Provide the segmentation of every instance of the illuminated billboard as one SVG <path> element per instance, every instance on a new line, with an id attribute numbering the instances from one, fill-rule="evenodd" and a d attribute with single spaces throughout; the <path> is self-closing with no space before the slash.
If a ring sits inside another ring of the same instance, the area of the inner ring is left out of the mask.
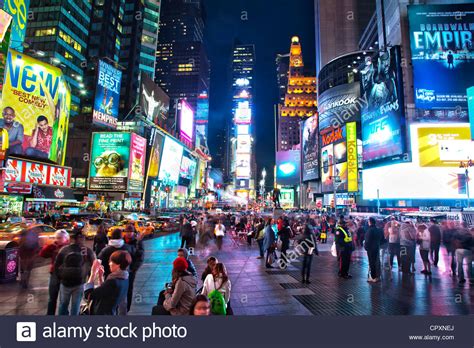
<path id="1" fill-rule="evenodd" d="M 89 190 L 112 191 L 127 191 L 127 182 L 129 177 L 130 155 L 130 149 L 131 133 L 113 132 L 106 132 L 102 133 L 92 133 L 91 160 L 89 172 Z"/>
<path id="2" fill-rule="evenodd" d="M 474 142 L 471 141 L 469 124 L 455 124 L 449 125 L 445 124 L 439 125 L 430 124 L 430 126 L 419 126 L 417 130 L 419 158 L 421 167 L 459 167 L 459 162 L 474 158 Z"/>
<path id="3" fill-rule="evenodd" d="M 418 135 L 418 130 L 426 126 L 422 124 L 410 125 L 412 156 L 412 162 L 395 164 L 387 166 L 363 170 L 363 199 L 377 199 L 377 190 L 379 190 L 380 199 L 467 199 L 467 188 L 464 168 L 454 167 L 421 167 L 420 162 L 420 145 Z M 474 185 L 469 185 L 470 197 L 474 197 Z M 442 125 L 448 127 L 455 127 L 456 124 Z"/>
<path id="4" fill-rule="evenodd" d="M 239 153 L 250 153 L 251 151 L 251 139 L 250 135 L 240 135 L 238 136 L 237 137 L 237 148 L 236 152 Z"/>
<path id="5" fill-rule="evenodd" d="M 319 130 L 321 131 L 329 127 L 339 128 L 348 122 L 359 121 L 361 112 L 364 102 L 360 97 L 360 88 L 359 83 L 349 83 L 330 88 L 321 94 L 318 98 Z"/>
<path id="6" fill-rule="evenodd" d="M 276 171 L 277 181 L 276 179 L 278 185 L 300 185 L 300 167 L 301 169 L 300 151 L 296 150 L 290 150 L 288 151 L 278 151 L 276 154 Z"/>
<path id="7" fill-rule="evenodd" d="M 47 185 L 52 186 L 67 187 L 71 187 L 71 168 L 65 167 L 52 166 L 47 164 L 22 160 L 14 158 L 9 158 L 6 162 L 3 178 L 6 182 L 11 182 L 31 184 Z"/>
<path id="8" fill-rule="evenodd" d="M 98 63 L 97 84 L 94 104 L 93 113 L 93 123 L 115 129 L 117 126 L 117 122 L 120 98 L 121 81 L 122 77 L 122 72 L 111 65 L 99 59 Z"/>
<path id="9" fill-rule="evenodd" d="M 237 125 L 237 135 L 249 135 L 250 133 L 250 125 Z"/>
<path id="10" fill-rule="evenodd" d="M 364 163 L 379 163 L 384 160 L 391 160 L 402 155 L 405 149 L 405 126 L 403 92 L 401 80 L 401 59 L 399 47 L 394 47 L 386 51 L 382 51 L 373 56 L 366 56 L 364 66 L 361 72 L 361 89 L 362 97 L 366 102 L 361 117 L 363 156 Z"/>
<path id="11" fill-rule="evenodd" d="M 163 146 L 164 136 L 157 132 L 156 131 L 153 141 L 153 143 L 150 150 L 150 156 L 148 170 L 148 177 L 155 178 L 157 178 L 159 173 L 160 162 Z"/>
<path id="12" fill-rule="evenodd" d="M 302 137 L 302 143 L 303 181 L 315 180 L 319 178 L 319 137 L 318 120 L 318 116 L 312 116 L 304 122 L 303 132 Z"/>
<path id="13" fill-rule="evenodd" d="M 146 146 L 146 139 L 136 134 L 132 133 L 130 143 L 130 155 L 129 172 L 128 191 L 142 192 L 143 190 L 145 175 Z"/>
<path id="14" fill-rule="evenodd" d="M 21 155 L 41 159 L 48 159 L 60 165 L 64 164 L 67 141 L 71 95 L 68 85 L 60 69 L 10 49 L 8 53 L 2 97 L 2 117 L 0 121 L 0 127 L 9 129 L 10 155 Z"/>
<path id="15" fill-rule="evenodd" d="M 166 136 L 164 143 L 160 169 L 159 174 L 159 180 L 168 185 L 175 186 L 178 182 L 181 165 L 182 158 L 184 149 L 182 145 L 177 142 L 170 137 Z"/>
<path id="16" fill-rule="evenodd" d="M 192 180 L 195 174 L 196 170 L 197 162 L 193 159 L 187 156 L 188 155 L 183 155 L 180 168 L 180 177 L 184 179 L 191 180 Z"/>
<path id="17" fill-rule="evenodd" d="M 168 118 L 170 99 L 168 95 L 146 74 L 142 73 L 141 75 L 140 104 L 141 110 L 144 116 L 151 122 L 163 128 L 166 128 L 166 122 Z"/>
<path id="18" fill-rule="evenodd" d="M 180 136 L 181 140 L 188 143 L 192 143 L 194 135 L 194 112 L 186 101 L 182 100 L 181 102 L 180 117 Z"/>
<path id="19" fill-rule="evenodd" d="M 358 192 L 358 162 L 357 139 L 357 129 L 355 121 L 350 123 L 346 124 L 347 138 L 347 150 L 346 148 L 347 155 L 347 170 L 348 192 Z M 336 145 L 333 150 L 336 154 Z"/>
<path id="20" fill-rule="evenodd" d="M 474 87 L 471 87 L 467 89 L 468 103 L 469 116 L 471 132 L 471 139 L 474 140 Z"/>
<path id="21" fill-rule="evenodd" d="M 4 0 L 3 10 L 12 16 L 11 36 L 10 47 L 20 52 L 24 51 L 23 50 L 23 44 L 25 37 L 27 22 L 29 15 L 30 0 Z M 0 5 L 2 2 L 0 0 Z"/>
<path id="22" fill-rule="evenodd" d="M 239 178 L 250 178 L 251 170 L 251 164 L 250 166 L 251 159 L 251 155 L 248 153 L 237 153 L 235 159 L 236 157 L 235 164 L 236 172 L 236 176 Z"/>
<path id="23" fill-rule="evenodd" d="M 436 121 L 444 120 L 456 122 L 467 122 L 467 102 L 466 89 L 472 85 L 472 77 L 474 73 L 474 52 L 472 48 L 473 42 L 474 4 L 421 5 L 408 5 L 408 13 L 415 95 L 415 104 L 417 109 L 432 110 L 443 110 L 447 112 L 419 112 L 417 117 Z"/>
<path id="24" fill-rule="evenodd" d="M 237 102 L 237 107 L 235 111 L 235 115 L 234 120 L 235 124 L 250 124 L 252 115 L 250 105 L 248 101 Z"/>

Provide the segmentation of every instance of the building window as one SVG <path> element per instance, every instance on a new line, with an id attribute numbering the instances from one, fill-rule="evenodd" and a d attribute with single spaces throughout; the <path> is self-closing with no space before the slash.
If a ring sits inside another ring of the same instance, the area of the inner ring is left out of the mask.
<path id="1" fill-rule="evenodd" d="M 46 28 L 44 29 L 40 29 L 36 30 L 34 36 L 38 37 L 41 36 L 51 36 L 56 34 L 56 28 Z"/>

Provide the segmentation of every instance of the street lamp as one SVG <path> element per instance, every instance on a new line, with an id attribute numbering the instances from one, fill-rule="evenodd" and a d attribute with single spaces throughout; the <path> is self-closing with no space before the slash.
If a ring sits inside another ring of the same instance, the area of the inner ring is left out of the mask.
<path id="1" fill-rule="evenodd" d="M 264 167 L 261 174 L 262 176 L 262 180 L 260 182 L 262 198 L 262 201 L 265 202 L 265 182 L 266 174 L 266 170 Z"/>

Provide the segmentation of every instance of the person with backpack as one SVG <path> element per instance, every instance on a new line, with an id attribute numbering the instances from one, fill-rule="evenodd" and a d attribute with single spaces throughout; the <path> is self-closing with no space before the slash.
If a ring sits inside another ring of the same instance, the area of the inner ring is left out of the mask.
<path id="1" fill-rule="evenodd" d="M 80 306 L 84 290 L 84 284 L 92 264 L 95 260 L 95 256 L 92 250 L 84 245 L 85 238 L 80 229 L 74 229 L 71 235 L 71 244 L 64 247 L 60 250 L 56 257 L 54 265 L 54 269 L 60 282 L 59 299 L 59 304 L 58 315 L 78 315 L 80 310 Z"/>
<path id="2" fill-rule="evenodd" d="M 106 225 L 102 223 L 103 224 L 100 224 L 96 233 L 93 240 L 93 249 L 96 255 L 99 255 L 100 253 L 107 245 L 108 244 L 107 229 Z"/>
<path id="3" fill-rule="evenodd" d="M 126 247 L 132 259 L 128 272 L 128 282 L 127 305 L 127 312 L 129 312 L 132 304 L 133 298 L 134 281 L 138 270 L 144 262 L 144 255 L 145 253 L 142 240 L 144 235 L 143 234 L 137 235 L 134 225 L 130 224 L 126 226 L 124 233 L 124 247 Z"/>
<path id="4" fill-rule="evenodd" d="M 256 227 L 256 233 L 255 238 L 257 242 L 259 249 L 259 255 L 256 259 L 260 259 L 264 258 L 264 245 L 263 247 L 265 232 L 265 226 L 264 219 L 260 218 L 258 223 Z"/>
<path id="5" fill-rule="evenodd" d="M 104 279 L 107 279 L 108 275 L 111 273 L 110 268 L 108 265 L 110 257 L 112 253 L 118 250 L 122 250 L 126 251 L 130 253 L 130 249 L 128 245 L 126 245 L 124 240 L 122 237 L 122 230 L 118 228 L 112 231 L 111 237 L 109 241 L 108 246 L 103 249 L 98 256 L 98 259 L 102 261 L 102 265 L 104 268 Z"/>
<path id="6" fill-rule="evenodd" d="M 60 282 L 58 278 L 54 268 L 55 260 L 61 248 L 69 244 L 69 235 L 67 231 L 62 229 L 55 232 L 55 240 L 53 243 L 45 245 L 39 252 L 39 256 L 43 258 L 51 258 L 50 269 L 50 276 L 48 290 L 49 295 L 48 302 L 47 315 L 55 315 L 56 311 L 57 303 L 60 287 Z"/>
<path id="7" fill-rule="evenodd" d="M 231 282 L 229 278 L 225 267 L 223 263 L 217 263 L 214 267 L 211 274 L 208 275 L 204 281 L 202 290 L 201 294 L 209 297 L 211 304 L 211 310 L 212 314 L 217 315 L 222 315 L 231 314 L 230 305 L 229 303 L 230 299 L 231 286 Z"/>
<path id="8" fill-rule="evenodd" d="M 124 302 L 127 296 L 127 292 L 129 287 L 128 280 L 129 273 L 127 270 L 133 259 L 127 251 L 119 250 L 112 253 L 108 262 L 111 272 L 104 282 L 104 268 L 99 260 L 95 260 L 92 266 L 90 277 L 85 285 L 84 297 L 91 301 L 90 312 L 91 315 L 115 315 L 118 313 L 119 305 Z M 99 287 L 93 287 L 97 277 Z"/>
<path id="9" fill-rule="evenodd" d="M 178 257 L 173 261 L 172 282 L 163 294 L 162 299 L 159 298 L 158 304 L 153 309 L 152 315 L 188 315 L 195 298 L 195 294 L 197 282 L 195 278 L 187 271 L 188 265 L 186 259 L 182 257 Z"/>

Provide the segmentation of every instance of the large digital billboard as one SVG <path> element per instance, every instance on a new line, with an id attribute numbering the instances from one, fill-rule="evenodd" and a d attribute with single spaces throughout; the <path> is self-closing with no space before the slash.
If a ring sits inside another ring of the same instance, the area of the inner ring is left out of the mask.
<path id="1" fill-rule="evenodd" d="M 421 5 L 408 5 L 408 12 L 415 95 L 415 104 L 418 109 L 433 110 L 450 110 L 452 113 L 418 113 L 422 116 L 432 117 L 434 121 L 439 121 L 441 116 L 455 122 L 467 122 L 467 102 L 466 89 L 472 85 L 472 77 L 474 73 L 474 55 L 473 44 L 474 22 L 474 4 Z"/>
<path id="2" fill-rule="evenodd" d="M 380 199 L 454 199 L 461 200 L 467 198 L 467 188 L 464 168 L 454 167 L 424 167 L 420 166 L 420 152 L 416 149 L 420 148 L 418 133 L 418 129 L 425 127 L 424 123 L 410 126 L 412 157 L 412 162 L 397 163 L 392 165 L 368 169 L 364 169 L 363 174 L 363 199 L 377 199 L 377 191 L 378 189 Z M 469 185 L 470 196 L 474 198 L 474 185 Z M 449 124 L 445 127 L 451 127 L 455 124 Z"/>
<path id="3" fill-rule="evenodd" d="M 187 143 L 192 143 L 194 136 L 194 112 L 186 101 L 182 100 L 181 102 L 180 119 L 180 136 L 181 140 Z"/>
<path id="4" fill-rule="evenodd" d="M 136 134 L 132 133 L 130 143 L 130 155 L 129 172 L 128 191 L 142 192 L 143 190 L 145 174 L 146 147 L 146 139 Z"/>
<path id="5" fill-rule="evenodd" d="M 250 124 L 251 120 L 252 114 L 249 101 L 239 101 L 237 104 L 237 108 L 235 109 L 235 113 L 234 120 L 235 124 Z"/>
<path id="6" fill-rule="evenodd" d="M 117 126 L 117 122 L 120 98 L 120 94 L 122 74 L 120 70 L 111 65 L 99 60 L 98 64 L 97 83 L 94 105 L 93 112 L 93 123 L 115 129 Z"/>
<path id="7" fill-rule="evenodd" d="M 358 162 L 357 139 L 357 129 L 355 121 L 350 123 L 346 124 L 347 138 L 347 146 L 346 150 L 347 154 L 347 167 L 348 175 L 347 173 L 348 187 L 348 192 L 358 192 Z M 333 150 L 336 152 L 336 145 Z"/>
<path id="8" fill-rule="evenodd" d="M 471 134 L 471 139 L 474 140 L 474 86 L 467 89 L 468 103 L 469 118 L 470 122 Z"/>
<path id="9" fill-rule="evenodd" d="M 148 177 L 155 178 L 157 178 L 159 173 L 160 161 L 163 148 L 163 146 L 164 136 L 157 132 L 156 131 L 150 151 L 150 157 L 148 169 Z"/>
<path id="10" fill-rule="evenodd" d="M 127 182 L 129 177 L 131 133 L 113 132 L 92 133 L 91 160 L 89 172 L 89 189 L 103 191 L 127 191 Z"/>
<path id="11" fill-rule="evenodd" d="M 428 125 L 420 125 L 417 130 L 419 158 L 421 167 L 459 167 L 459 162 L 466 161 L 474 158 L 474 143 L 470 137 L 470 129 L 469 124 L 443 124 L 439 125 L 433 124 Z"/>
<path id="12" fill-rule="evenodd" d="M 303 132 L 302 137 L 302 143 L 303 181 L 315 180 L 319 178 L 319 139 L 318 116 L 312 116 L 304 122 Z"/>
<path id="13" fill-rule="evenodd" d="M 250 135 L 238 135 L 237 138 L 237 147 L 236 152 L 239 153 L 250 153 L 251 151 L 251 139 Z"/>
<path id="14" fill-rule="evenodd" d="M 196 171 L 197 162 L 193 159 L 186 155 L 183 155 L 180 168 L 180 178 L 191 180 L 193 179 Z"/>
<path id="15" fill-rule="evenodd" d="M 246 179 L 250 178 L 251 171 L 251 167 L 250 163 L 251 161 L 251 157 L 250 153 L 237 153 L 235 159 L 236 176 L 239 178 L 246 178 Z"/>
<path id="16" fill-rule="evenodd" d="M 168 185 L 175 186 L 178 182 L 182 158 L 184 149 L 182 145 L 168 136 L 166 135 L 164 143 L 160 169 L 159 174 L 159 180 Z"/>
<path id="17" fill-rule="evenodd" d="M 169 96 L 146 74 L 142 73 L 141 76 L 140 101 L 141 113 L 150 121 L 164 129 L 168 118 L 170 100 Z"/>
<path id="18" fill-rule="evenodd" d="M 300 151 L 296 150 L 291 150 L 287 151 L 278 151 L 276 155 L 276 171 L 277 181 L 276 179 L 278 185 L 287 185 L 291 186 L 300 184 L 300 172 L 301 164 Z"/>
<path id="19" fill-rule="evenodd" d="M 8 53 L 2 97 L 2 117 L 0 121 L 0 128 L 7 128 L 9 133 L 9 151 L 11 155 L 21 155 L 39 159 L 48 159 L 60 165 L 64 164 L 67 141 L 71 96 L 69 88 L 60 69 L 10 49 Z"/>
<path id="20" fill-rule="evenodd" d="M 381 161 L 390 160 L 402 155 L 405 149 L 405 126 L 403 92 L 401 80 L 401 60 L 399 47 L 394 47 L 386 51 L 382 51 L 375 55 L 366 57 L 364 66 L 361 72 L 361 89 L 362 97 L 366 102 L 361 114 L 363 157 L 364 163 L 381 163 Z"/>
<path id="21" fill-rule="evenodd" d="M 360 97 L 360 88 L 359 83 L 351 83 L 347 84 L 343 84 L 329 89 L 321 94 L 318 98 L 319 128 L 321 131 L 329 127 L 339 128 L 348 122 L 359 121 L 361 112 L 364 102 Z"/>
<path id="22" fill-rule="evenodd" d="M 65 167 L 52 166 L 47 164 L 16 159 L 17 158 L 9 158 L 6 162 L 3 178 L 6 182 L 12 182 L 44 185 L 66 187 L 71 187 L 71 168 Z"/>
<path id="23" fill-rule="evenodd" d="M 29 10 L 30 0 L 5 0 L 4 3 L 3 10 L 12 16 L 11 39 L 10 43 L 10 47 L 20 52 L 24 51 L 23 50 L 23 44 L 25 37 L 27 22 L 29 16 L 28 12 Z"/>

